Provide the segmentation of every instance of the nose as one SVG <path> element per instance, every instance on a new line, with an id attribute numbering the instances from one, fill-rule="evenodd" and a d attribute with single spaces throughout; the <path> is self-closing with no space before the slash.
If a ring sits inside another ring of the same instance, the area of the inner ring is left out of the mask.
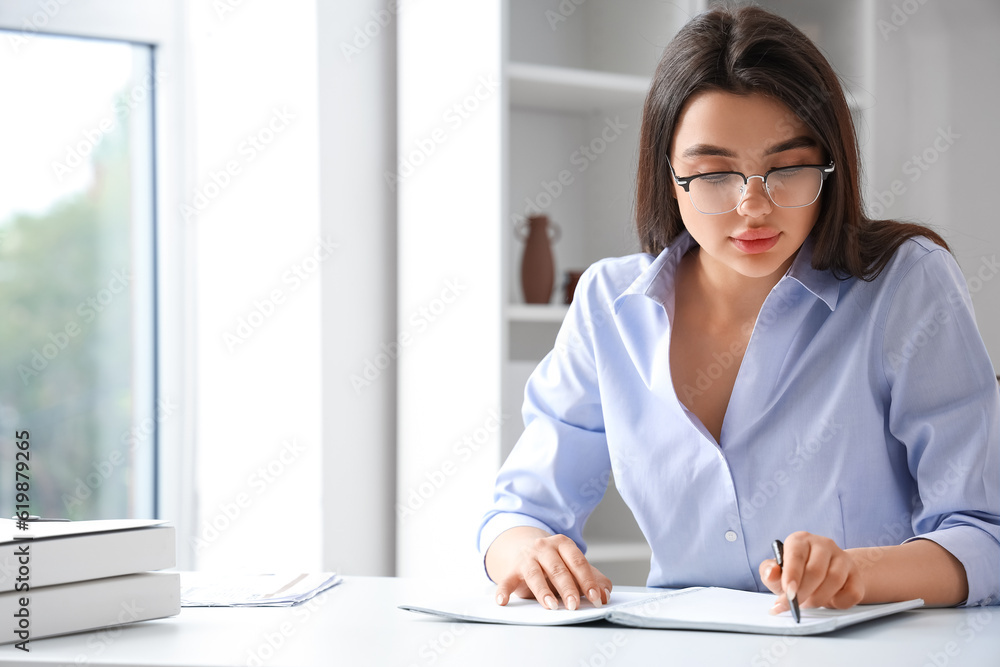
<path id="1" fill-rule="evenodd" d="M 772 203 L 770 197 L 767 193 L 763 175 L 753 175 L 748 177 L 747 184 L 745 185 L 744 192 L 737 209 L 740 214 L 747 217 L 756 218 L 770 213 L 772 209 Z M 760 179 L 760 184 L 754 183 L 754 179 Z"/>

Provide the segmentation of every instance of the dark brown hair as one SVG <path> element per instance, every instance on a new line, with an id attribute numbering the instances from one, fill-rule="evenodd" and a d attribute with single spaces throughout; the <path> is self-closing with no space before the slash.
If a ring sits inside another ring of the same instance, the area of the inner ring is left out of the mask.
<path id="1" fill-rule="evenodd" d="M 949 247 L 938 234 L 920 225 L 868 218 L 862 208 L 858 146 L 851 114 L 837 75 L 815 45 L 790 22 L 757 7 L 719 8 L 700 14 L 684 26 L 665 49 L 644 104 L 638 165 L 636 212 L 637 231 L 644 251 L 657 255 L 685 228 L 673 193 L 673 183 L 668 163 L 670 143 L 686 101 L 694 94 L 711 89 L 742 95 L 760 93 L 784 103 L 816 136 L 828 160 L 834 161 L 837 169 L 825 182 L 818 219 L 811 233 L 816 242 L 812 262 L 814 269 L 831 270 L 838 276 L 873 280 L 884 268 L 896 250 L 908 237 L 923 236 L 944 247 Z"/>

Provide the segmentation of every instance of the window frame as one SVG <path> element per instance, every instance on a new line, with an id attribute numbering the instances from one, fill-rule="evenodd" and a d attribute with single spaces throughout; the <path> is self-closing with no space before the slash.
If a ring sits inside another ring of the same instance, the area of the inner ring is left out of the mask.
<path id="1" fill-rule="evenodd" d="M 194 335 L 191 308 L 195 278 L 187 267 L 193 266 L 193 234 L 177 215 L 184 192 L 192 190 L 192 150 L 184 132 L 190 125 L 190 110 L 184 103 L 187 81 L 184 48 L 185 5 L 171 0 L 146 0 L 141 3 L 124 0 L 57 0 L 47 3 L 16 0 L 0 3 L 0 28 L 17 32 L 29 40 L 32 33 L 130 42 L 153 47 L 152 64 L 156 83 L 153 106 L 153 304 L 153 401 L 147 401 L 152 410 L 138 425 L 151 421 L 154 425 L 153 515 L 157 518 L 169 519 L 176 527 L 179 544 L 185 544 L 194 532 L 196 511 L 193 489 L 194 409 Z M 178 549 L 178 569 L 192 569 L 192 558 L 188 550 Z M 0 44 L 0 48 L 12 48 L 12 43 Z"/>

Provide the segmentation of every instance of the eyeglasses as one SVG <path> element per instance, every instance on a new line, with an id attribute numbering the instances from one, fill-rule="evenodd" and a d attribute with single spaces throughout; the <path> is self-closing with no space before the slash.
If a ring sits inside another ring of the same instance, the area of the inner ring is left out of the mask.
<path id="1" fill-rule="evenodd" d="M 676 183 L 684 188 L 696 210 L 704 214 L 715 215 L 734 211 L 746 195 L 750 178 L 760 178 L 771 201 L 777 206 L 784 208 L 797 208 L 812 205 L 818 198 L 824 181 L 834 170 L 835 166 L 832 161 L 827 165 L 798 165 L 771 169 L 764 174 L 747 176 L 739 172 L 713 172 L 682 178 L 677 177 L 671 164 L 671 173 Z"/>

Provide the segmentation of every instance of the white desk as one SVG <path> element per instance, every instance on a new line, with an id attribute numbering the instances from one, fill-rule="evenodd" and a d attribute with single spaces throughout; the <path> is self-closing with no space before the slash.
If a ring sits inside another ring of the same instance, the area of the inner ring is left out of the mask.
<path id="1" fill-rule="evenodd" d="M 782 666 L 793 665 L 856 667 L 872 665 L 953 667 L 957 665 L 1000 666 L 1000 608 L 915 610 L 819 636 L 799 638 L 708 632 L 627 629 L 605 623 L 547 628 L 450 622 L 397 609 L 398 604 L 416 601 L 416 595 L 440 582 L 368 577 L 346 577 L 343 583 L 304 606 L 280 609 L 185 608 L 178 617 L 135 624 L 117 629 L 31 641 L 29 654 L 0 644 L 0 662 L 39 665 L 257 665 L 274 666 L 365 665 L 415 667 L 451 665 L 471 666 L 622 667 L 645 664 Z M 475 586 L 489 595 L 491 585 Z"/>

